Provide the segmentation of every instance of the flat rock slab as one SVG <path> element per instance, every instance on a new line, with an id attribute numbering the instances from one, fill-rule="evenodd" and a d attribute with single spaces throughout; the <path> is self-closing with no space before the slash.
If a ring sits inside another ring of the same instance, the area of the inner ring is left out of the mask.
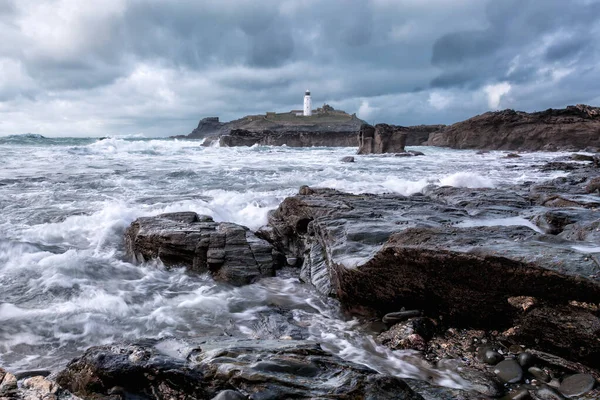
<path id="1" fill-rule="evenodd" d="M 340 399 L 354 398 L 375 399 L 422 400 L 421 396 L 413 392 L 404 381 L 398 378 L 380 374 L 366 367 L 348 362 L 323 350 L 318 344 L 304 341 L 238 341 L 231 340 L 200 343 L 179 359 L 160 352 L 157 348 L 147 344 L 101 346 L 88 349 L 82 356 L 72 361 L 57 377 L 57 382 L 66 389 L 83 398 L 106 398 L 111 394 L 119 394 L 127 398 L 143 398 L 210 399 L 227 390 L 232 394 L 240 393 L 244 398 L 261 399 L 308 399 L 317 398 Z"/>
<path id="2" fill-rule="evenodd" d="M 248 228 L 232 223 L 217 223 L 208 216 L 201 216 L 193 212 L 182 212 L 163 214 L 152 217 L 142 217 L 134 221 L 126 231 L 125 238 L 127 253 L 137 263 L 159 258 L 167 267 L 176 266 L 183 266 L 192 271 L 200 273 L 210 272 L 215 279 L 239 286 L 251 283 L 260 278 L 274 275 L 276 264 L 272 245 L 266 241 L 255 236 Z"/>
<path id="3" fill-rule="evenodd" d="M 449 326 L 504 330 L 514 326 L 518 322 L 530 327 L 523 318 L 524 309 L 510 304 L 509 299 L 520 296 L 533 297 L 537 304 L 558 307 L 566 306 L 573 301 L 596 304 L 600 298 L 600 268 L 596 257 L 577 249 L 578 245 L 590 246 L 585 242 L 568 240 L 560 236 L 544 234 L 521 215 L 532 216 L 540 212 L 540 207 L 530 202 L 523 193 L 507 193 L 497 189 L 463 190 L 444 188 L 426 190 L 427 195 L 354 195 L 333 190 L 302 187 L 299 195 L 286 199 L 269 217 L 269 226 L 259 232 L 289 257 L 299 260 L 302 279 L 313 284 L 321 292 L 338 298 L 347 310 L 354 313 L 382 316 L 405 308 L 423 310 L 426 317 L 441 318 Z M 593 346 L 589 338 L 599 334 L 596 314 L 584 310 L 586 317 L 577 317 L 576 321 L 592 322 L 570 332 L 569 342 L 551 339 L 541 342 L 544 348 L 562 355 L 570 354 L 569 346 Z M 534 334 L 552 338 L 559 338 L 562 326 L 538 324 Z M 574 354 L 579 360 L 589 362 L 591 354 Z M 505 222 L 516 217 L 522 219 L 521 226 Z M 578 311 L 568 307 L 564 311 L 575 316 Z M 533 341 L 532 329 L 528 329 L 526 336 Z M 590 213 L 579 213 L 587 219 Z M 540 320 L 532 313 L 533 320 Z"/>

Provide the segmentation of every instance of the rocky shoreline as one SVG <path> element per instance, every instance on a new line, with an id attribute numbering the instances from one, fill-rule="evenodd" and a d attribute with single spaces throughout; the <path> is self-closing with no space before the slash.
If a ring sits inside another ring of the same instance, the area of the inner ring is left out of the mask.
<path id="1" fill-rule="evenodd" d="M 348 314 L 361 318 L 360 330 L 393 351 L 413 351 L 416 360 L 429 368 L 451 371 L 463 380 L 462 389 L 438 385 L 436 381 L 392 377 L 337 357 L 305 338 L 303 325 L 284 315 L 270 316 L 269 333 L 258 339 L 208 337 L 149 340 L 92 347 L 57 374 L 35 370 L 15 376 L 0 369 L 0 398 L 55 399 L 126 399 L 165 398 L 234 399 L 324 398 L 381 399 L 597 399 L 600 395 L 600 261 L 598 249 L 600 230 L 598 184 L 600 172 L 593 156 L 576 155 L 536 167 L 569 172 L 567 176 L 538 184 L 528 183 L 500 189 L 471 189 L 431 186 L 412 196 L 350 194 L 331 189 L 303 187 L 270 213 L 268 224 L 256 232 L 232 223 L 218 223 L 207 217 L 188 212 L 139 218 L 126 230 L 125 241 L 129 257 L 136 263 L 158 258 L 167 266 L 186 266 L 191 273 L 209 273 L 217 280 L 240 287 L 283 270 L 291 271 L 326 296 L 337 298 Z"/>
<path id="2" fill-rule="evenodd" d="M 249 116 L 222 124 L 216 116 L 202 119 L 192 134 L 175 137 L 186 139 L 205 139 L 204 146 L 218 145 L 225 147 L 261 145 L 300 147 L 324 146 L 329 147 L 359 147 L 359 154 L 382 153 L 401 153 L 404 145 L 413 146 L 421 145 L 462 149 L 528 151 L 579 151 L 587 149 L 596 153 L 600 147 L 600 108 L 586 105 L 567 106 L 563 109 L 552 109 L 530 113 L 512 110 L 488 112 L 451 125 L 423 125 L 406 127 L 383 124 L 372 126 L 354 116 L 325 105 L 314 117 L 296 117 L 286 113 Z"/>

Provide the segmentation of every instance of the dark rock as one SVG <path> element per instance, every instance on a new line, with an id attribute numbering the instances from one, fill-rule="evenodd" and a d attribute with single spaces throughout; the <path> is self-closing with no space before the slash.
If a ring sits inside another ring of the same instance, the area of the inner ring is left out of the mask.
<path id="1" fill-rule="evenodd" d="M 407 319 L 420 316 L 423 313 L 419 310 L 410 310 L 406 311 L 402 311 L 389 313 L 385 315 L 381 320 L 385 323 L 392 324 L 407 320 Z"/>
<path id="2" fill-rule="evenodd" d="M 586 374 L 575 374 L 577 375 L 572 375 L 564 379 L 561 383 L 559 387 L 559 391 L 564 395 L 568 397 L 573 397 L 582 395 L 590 391 L 595 387 L 596 381 L 592 375 Z"/>
<path id="3" fill-rule="evenodd" d="M 545 371 L 540 368 L 536 367 L 529 367 L 528 371 L 534 378 L 540 381 L 545 383 L 549 382 L 551 378 L 550 377 Z"/>
<path id="4" fill-rule="evenodd" d="M 523 377 L 523 372 L 521 366 L 516 361 L 511 359 L 507 359 L 497 364 L 494 369 L 494 373 L 498 376 L 498 378 L 504 382 L 509 383 L 517 383 L 521 381 Z"/>
<path id="5" fill-rule="evenodd" d="M 511 336 L 513 340 L 534 344 L 539 348 L 547 349 L 551 353 L 578 360 L 597 369 L 600 365 L 600 346 L 598 346 L 598 337 L 600 337 L 600 319 L 593 313 L 586 310 L 570 306 L 557 306 L 549 307 L 545 306 L 533 309 L 520 317 Z"/>
<path id="6" fill-rule="evenodd" d="M 518 355 L 517 360 L 520 365 L 524 368 L 528 368 L 534 364 L 536 360 L 535 356 L 534 356 L 530 353 L 527 352 L 523 352 Z"/>
<path id="7" fill-rule="evenodd" d="M 211 272 L 214 278 L 237 286 L 250 283 L 262 277 L 273 276 L 275 270 L 273 248 L 268 242 L 257 237 L 245 227 L 230 223 L 217 223 L 207 216 L 200 216 L 192 212 L 181 212 L 139 218 L 126 230 L 125 238 L 128 255 L 138 262 L 158 258 L 167 266 L 184 266 L 195 273 Z"/>
<path id="8" fill-rule="evenodd" d="M 539 389 L 531 393 L 534 400 L 564 400 L 565 398 L 558 392 L 554 389 L 548 386 L 544 386 Z"/>
<path id="9" fill-rule="evenodd" d="M 411 379 L 404 379 L 413 390 L 419 394 L 426 400 L 478 400 L 489 399 L 488 395 L 483 395 L 475 391 L 471 391 L 434 385 L 426 381 Z"/>
<path id="10" fill-rule="evenodd" d="M 424 156 L 425 154 L 423 152 L 419 151 L 409 150 L 408 153 L 414 156 Z"/>
<path id="11" fill-rule="evenodd" d="M 582 154 L 572 154 L 571 157 L 572 160 L 577 161 L 586 161 L 593 162 L 594 160 L 594 156 Z"/>
<path id="12" fill-rule="evenodd" d="M 483 356 L 482 361 L 489 365 L 495 365 L 502 361 L 504 358 L 501 354 L 495 351 L 491 350 L 487 350 Z"/>
<path id="13" fill-rule="evenodd" d="M 528 113 L 509 110 L 494 112 L 488 112 L 450 126 L 441 131 L 431 134 L 427 143 L 432 146 L 439 146 L 463 149 L 554 151 L 573 148 L 578 149 L 583 149 L 589 146 L 600 146 L 600 138 L 598 134 L 600 127 L 600 109 L 584 105 L 569 106 L 565 109 L 550 109 L 542 112 Z"/>
<path id="14" fill-rule="evenodd" d="M 186 137 L 192 139 L 200 139 L 218 133 L 224 124 L 220 122 L 218 117 L 207 117 L 200 120 L 197 127 Z"/>
<path id="15" fill-rule="evenodd" d="M 430 134 L 443 130 L 447 126 L 443 125 L 418 125 L 416 126 L 412 126 L 404 127 L 407 135 L 405 146 L 421 146 L 426 145 Z"/>
<path id="16" fill-rule="evenodd" d="M 207 138 L 202 145 L 209 146 L 216 142 L 223 146 L 242 146 L 263 145 L 299 147 L 325 146 L 330 147 L 356 147 L 359 128 L 365 122 L 354 116 L 339 110 L 328 110 L 320 109 L 309 117 L 299 117 L 290 113 L 269 113 L 265 115 L 250 115 L 237 120 L 221 123 L 216 119 L 203 119 L 198 126 L 187 138 Z"/>
<path id="17" fill-rule="evenodd" d="M 600 193 L 600 177 L 597 177 L 590 179 L 589 183 L 586 186 L 586 192 L 589 193 Z"/>
<path id="18" fill-rule="evenodd" d="M 14 374 L 18 381 L 19 380 L 25 379 L 30 377 L 39 376 L 46 377 L 51 374 L 51 371 L 45 370 L 33 370 L 29 371 L 25 371 Z"/>
<path id="19" fill-rule="evenodd" d="M 285 145 L 291 147 L 316 147 L 320 146 L 331 147 L 356 147 L 357 143 L 357 135 L 358 129 L 347 131 L 332 131 L 323 127 L 309 132 L 292 130 L 275 131 L 270 129 L 255 131 L 240 129 L 233 129 L 217 137 L 210 137 L 205 140 L 202 146 L 209 146 L 218 140 L 220 147 L 233 147 L 258 145 L 273 146 L 280 146 Z"/>
<path id="20" fill-rule="evenodd" d="M 339 160 L 342 162 L 355 162 L 355 158 L 351 156 L 346 156 Z"/>
<path id="21" fill-rule="evenodd" d="M 519 154 L 515 153 L 509 153 L 504 157 L 507 158 L 520 158 L 521 156 Z"/>
<path id="22" fill-rule="evenodd" d="M 86 398 L 102 398 L 112 387 L 121 386 L 126 398 L 212 398 L 216 396 L 230 396 L 222 398 L 238 398 L 232 387 L 254 399 L 326 398 L 347 398 L 424 400 L 398 378 L 379 374 L 369 368 L 345 361 L 321 349 L 319 345 L 307 342 L 233 340 L 202 341 L 188 356 L 186 361 L 172 358 L 146 345 L 120 345 L 92 347 L 58 374 L 57 382 L 77 395 Z"/>
<path id="23" fill-rule="evenodd" d="M 377 124 L 374 127 L 366 124 L 361 126 L 358 137 L 358 141 L 359 145 L 358 154 L 371 154 L 394 153 L 403 153 L 407 135 L 403 128 L 391 125 L 383 124 Z"/>
<path id="24" fill-rule="evenodd" d="M 579 360 L 593 363 L 592 330 L 599 318 L 589 315 L 588 325 L 576 324 L 567 336 L 562 325 L 544 323 L 532 309 L 515 308 L 507 299 L 521 297 L 535 298 L 538 304 L 546 304 L 557 309 L 572 300 L 595 303 L 600 296 L 600 283 L 595 259 L 571 247 L 574 243 L 548 235 L 544 235 L 524 226 L 456 227 L 461 221 L 477 222 L 477 218 L 509 216 L 532 209 L 531 203 L 519 194 L 503 194 L 498 190 L 484 190 L 445 188 L 426 190 L 421 196 L 376 195 L 352 195 L 328 189 L 303 188 L 302 195 L 287 198 L 269 217 L 271 240 L 280 251 L 299 260 L 302 279 L 314 285 L 320 292 L 337 297 L 348 311 L 365 315 L 384 315 L 404 307 L 424 310 L 425 315 L 442 316 L 445 325 L 450 326 L 505 330 L 518 324 L 526 328 L 514 338 L 522 345 L 540 344 L 540 349 L 573 355 Z M 564 318 L 572 312 L 571 323 L 579 319 L 579 311 L 570 308 Z M 567 349 L 581 347 L 587 350 L 574 352 Z M 524 322 L 531 316 L 534 322 Z"/>
<path id="25" fill-rule="evenodd" d="M 530 400 L 531 398 L 530 393 L 529 395 L 529 390 L 525 388 L 520 388 L 516 390 L 515 390 L 509 394 L 508 399 L 513 400 Z"/>

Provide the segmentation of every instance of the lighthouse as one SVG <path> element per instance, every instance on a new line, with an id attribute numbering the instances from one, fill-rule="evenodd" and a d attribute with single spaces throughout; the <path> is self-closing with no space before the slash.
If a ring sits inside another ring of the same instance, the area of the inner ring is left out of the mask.
<path id="1" fill-rule="evenodd" d="M 304 104 L 303 115 L 306 116 L 311 116 L 312 114 L 312 108 L 310 91 L 307 89 L 305 93 L 304 100 Z"/>

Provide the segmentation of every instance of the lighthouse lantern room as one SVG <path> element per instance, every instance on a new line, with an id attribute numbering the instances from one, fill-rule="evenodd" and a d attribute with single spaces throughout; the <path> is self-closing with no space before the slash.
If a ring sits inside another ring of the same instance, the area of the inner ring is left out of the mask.
<path id="1" fill-rule="evenodd" d="M 312 114 L 312 108 L 310 91 L 307 89 L 305 93 L 304 100 L 304 104 L 303 115 L 306 116 L 311 116 Z"/>

